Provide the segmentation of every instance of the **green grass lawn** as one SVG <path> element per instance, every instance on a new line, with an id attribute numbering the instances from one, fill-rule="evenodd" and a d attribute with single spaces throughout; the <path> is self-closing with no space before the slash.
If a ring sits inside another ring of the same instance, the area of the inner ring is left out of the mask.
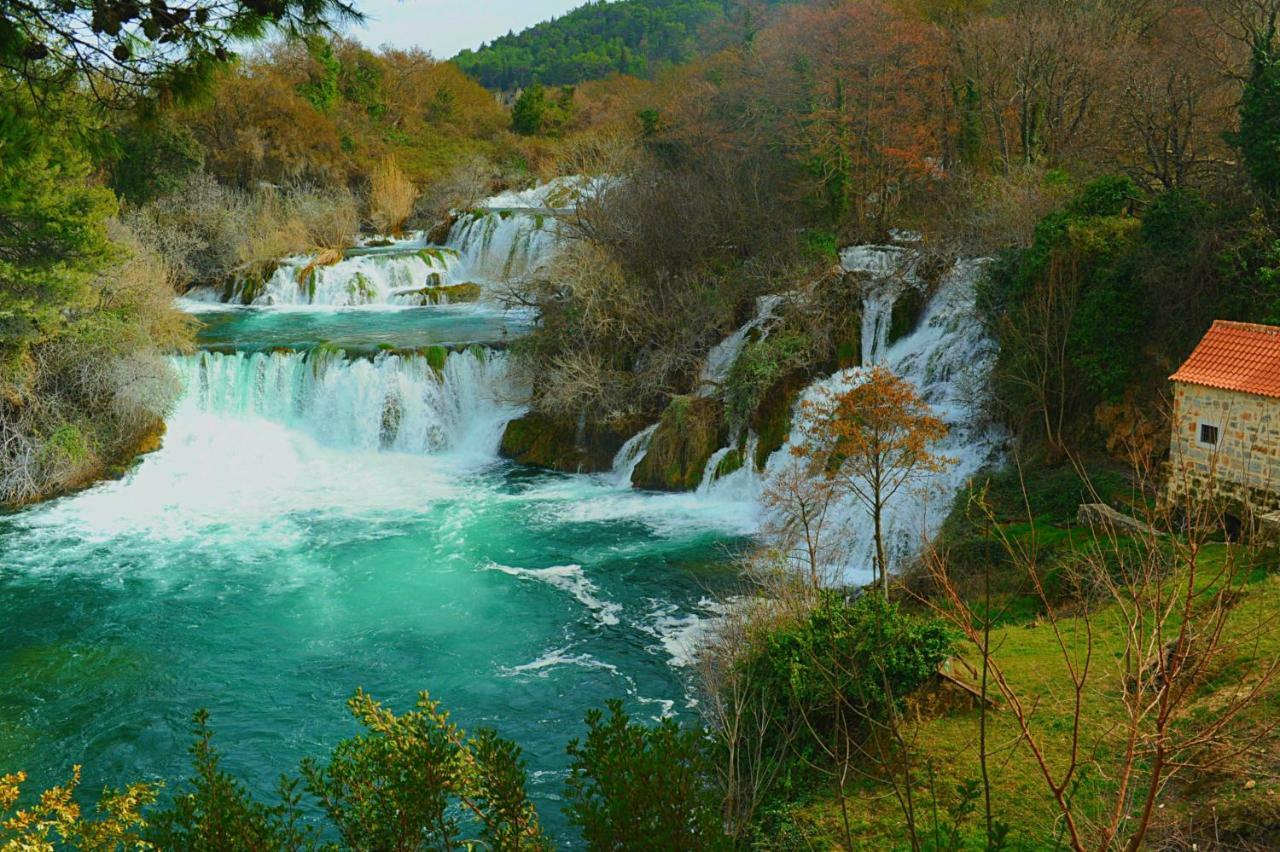
<path id="1" fill-rule="evenodd" d="M 1265 848 L 1280 822 L 1280 735 L 1270 729 L 1280 718 L 1280 682 L 1268 682 L 1261 697 L 1229 737 L 1202 750 L 1198 758 L 1231 756 L 1216 766 L 1182 770 L 1161 793 L 1149 845 L 1196 833 L 1221 840 L 1265 838 L 1260 847 L 1226 845 L 1219 848 Z M 992 580 L 993 654 L 1011 686 L 1031 713 L 1031 733 L 1040 743 L 1055 779 L 1069 766 L 1075 703 L 1066 656 L 1025 572 L 1004 563 Z M 1076 817 L 1085 832 L 1108 813 L 1115 797 L 1121 726 L 1127 717 L 1121 701 L 1126 620 L 1119 604 L 1096 604 L 1088 614 L 1065 598 L 1055 604 L 1064 645 L 1079 666 L 1091 633 L 1093 653 L 1080 713 L 1080 752 L 1075 782 L 1069 789 Z M 1197 687 L 1190 701 L 1187 726 L 1211 717 L 1261 678 L 1261 674 L 1280 654 L 1280 576 L 1274 573 L 1274 556 L 1251 555 L 1233 545 L 1210 543 L 1199 553 L 1195 600 L 1201 606 L 1221 590 L 1223 566 L 1239 563 L 1237 591 L 1224 634 L 1228 647 Z M 988 762 L 995 819 L 1010 825 L 1010 848 L 1044 849 L 1063 841 L 1060 813 L 1013 713 L 1004 707 L 988 713 Z M 974 709 L 908 722 L 905 734 L 916 770 L 916 821 L 932 849 L 935 803 L 944 824 L 960 783 L 980 779 L 978 710 Z M 903 809 L 886 784 L 867 784 L 846 801 L 858 846 L 865 848 L 908 848 Z M 1058 566 L 1096 544 L 1088 529 L 1069 529 L 1040 520 L 1001 527 L 1010 541 L 1044 554 L 1040 572 L 1051 579 Z M 803 847 L 826 848 L 841 845 L 839 798 L 820 790 L 812 802 L 797 808 L 793 815 Z M 984 849 L 981 804 L 966 823 L 964 848 Z M 974 666 L 981 665 L 977 649 L 961 641 L 959 654 Z M 969 576 L 963 585 L 972 600 L 982 585 Z M 1163 584 L 1167 590 L 1177 589 L 1177 576 Z M 1145 766 L 1138 781 L 1146 784 Z"/>

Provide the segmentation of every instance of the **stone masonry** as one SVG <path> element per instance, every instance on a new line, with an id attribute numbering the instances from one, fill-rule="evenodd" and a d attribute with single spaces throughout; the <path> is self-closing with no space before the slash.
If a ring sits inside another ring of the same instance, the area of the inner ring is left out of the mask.
<path id="1" fill-rule="evenodd" d="M 1175 381 L 1173 423 L 1167 498 L 1171 506 L 1186 505 L 1187 501 L 1215 500 L 1226 504 L 1224 508 L 1253 518 L 1280 510 L 1280 399 L 1218 388 Z"/>

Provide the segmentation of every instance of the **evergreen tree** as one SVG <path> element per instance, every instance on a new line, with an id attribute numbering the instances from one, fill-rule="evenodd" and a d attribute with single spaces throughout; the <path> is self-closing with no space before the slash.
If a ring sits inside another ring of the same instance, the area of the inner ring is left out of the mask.
<path id="1" fill-rule="evenodd" d="M 1280 199 L 1280 58 L 1276 53 L 1274 31 L 1259 36 L 1253 48 L 1252 72 L 1242 94 L 1240 110 L 1241 123 L 1238 141 L 1249 174 L 1255 186 L 1266 198 L 1270 206 Z"/>
<path id="2" fill-rule="evenodd" d="M 35 88 L 64 86 L 75 80 L 85 81 L 94 96 L 106 100 L 129 99 L 141 94 L 183 94 L 199 87 L 214 68 L 233 59 L 233 46 L 263 37 L 272 29 L 294 36 L 329 31 L 334 23 L 361 18 L 348 0 L 239 0 L 186 7 L 169 7 L 163 2 L 140 3 L 135 0 L 0 0 L 0 65 L 9 77 Z"/>
<path id="3" fill-rule="evenodd" d="M 512 110 L 512 130 L 521 135 L 529 136 L 538 134 L 542 130 L 547 117 L 549 106 L 544 88 L 540 84 L 535 82 L 524 90 L 517 99 Z"/>

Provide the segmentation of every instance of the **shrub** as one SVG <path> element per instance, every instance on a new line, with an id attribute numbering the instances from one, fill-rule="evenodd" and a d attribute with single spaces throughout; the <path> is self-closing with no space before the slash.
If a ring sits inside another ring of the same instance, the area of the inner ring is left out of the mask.
<path id="1" fill-rule="evenodd" d="M 324 767 L 309 758 L 301 765 L 305 791 L 315 797 L 346 848 L 410 850 L 472 848 L 539 850 L 547 848 L 533 807 L 525 792 L 525 766 L 517 746 L 485 729 L 470 737 L 449 721 L 448 713 L 423 692 L 414 711 L 397 716 L 360 690 L 347 704 L 367 732 L 337 744 Z M 194 772 L 186 791 L 175 797 L 171 806 L 154 817 L 149 839 L 160 850 L 239 850 L 336 848 L 319 842 L 320 825 L 302 823 L 302 798 L 298 778 L 280 777 L 277 805 L 257 802 L 241 782 L 223 770 L 205 710 L 195 716 Z"/>
<path id="2" fill-rule="evenodd" d="M 728 375 L 725 396 L 729 423 L 736 425 L 744 424 L 761 403 L 766 393 L 789 372 L 808 366 L 811 360 L 812 341 L 803 331 L 781 330 L 760 340 L 754 341 L 745 346 L 733 364 Z"/>
<path id="3" fill-rule="evenodd" d="M 545 848 L 537 816 L 525 792 L 525 766 L 517 746 L 484 729 L 469 737 L 449 720 L 449 715 L 423 691 L 414 711 L 397 716 L 360 690 L 348 703 L 351 712 L 368 732 L 338 744 L 325 767 L 307 759 L 301 766 L 307 790 L 319 800 L 349 849 L 381 849 L 458 848 L 475 844 L 494 849 Z"/>
<path id="4" fill-rule="evenodd" d="M 250 192 L 222 186 L 209 175 L 198 172 L 179 191 L 128 212 L 126 220 L 142 242 L 162 256 L 176 285 L 184 287 L 202 284 L 218 287 L 227 293 L 244 280 L 265 278 L 283 256 L 318 250 L 338 251 L 351 244 L 359 229 L 358 207 L 354 195 L 344 187 L 319 189 L 302 186 L 278 190 L 269 188 Z"/>
<path id="5" fill-rule="evenodd" d="M 117 223 L 106 223 L 116 259 L 90 281 L 82 310 L 72 314 L 61 328 L 30 346 L 24 357 L 0 378 L 0 504 L 22 503 L 82 486 L 132 457 L 140 441 L 157 428 L 181 389 L 162 352 L 191 345 L 191 321 L 172 306 L 173 293 L 164 263 Z"/>
<path id="6" fill-rule="evenodd" d="M 785 712 L 803 714 L 816 734 L 827 732 L 840 704 L 852 705 L 867 720 L 877 720 L 902 707 L 906 699 L 934 676 L 939 665 L 951 654 L 953 635 L 939 620 L 902 613 L 897 605 L 875 594 L 864 594 L 851 602 L 836 590 L 819 590 L 808 611 L 794 621 L 780 625 L 757 639 L 738 664 L 748 670 L 755 688 L 763 693 L 786 697 Z"/>
<path id="7" fill-rule="evenodd" d="M 213 733 L 208 724 L 208 713 L 202 709 L 195 714 L 194 723 L 195 742 L 192 747 L 193 774 L 187 783 L 187 791 L 175 796 L 171 805 L 153 817 L 148 839 L 156 848 L 170 850 L 196 850 L 213 849 L 241 852 L 264 849 L 301 849 L 310 833 L 299 827 L 299 801 L 295 792 L 296 784 L 282 777 L 279 788 L 281 799 L 279 805 L 269 806 L 255 800 L 242 783 L 221 768 L 221 756 L 213 744 Z"/>
<path id="8" fill-rule="evenodd" d="M 140 813 L 156 799 L 158 785 L 134 784 L 123 790 L 107 789 L 99 800 L 97 808 L 100 819 L 86 819 L 73 798 L 80 779 L 80 768 L 76 767 L 69 783 L 43 791 L 33 806 L 10 813 L 18 803 L 26 776 L 23 772 L 0 775 L 0 849 L 27 852 L 42 852 L 55 849 L 55 842 L 64 847 L 92 852 L 121 849 L 145 849 L 141 835 L 147 824 Z"/>
<path id="9" fill-rule="evenodd" d="M 632 722 L 618 700 L 608 702 L 608 718 L 599 709 L 588 712 L 586 719 L 588 730 L 585 741 L 573 740 L 567 749 L 572 761 L 566 787 L 566 814 L 582 831 L 589 850 L 711 850 L 728 847 L 720 825 L 719 797 L 711 784 L 713 765 L 705 731 L 699 727 L 683 727 L 668 718 L 653 726 Z"/>
<path id="10" fill-rule="evenodd" d="M 371 222 L 378 233 L 398 235 L 403 231 L 404 225 L 413 212 L 418 196 L 417 189 L 401 170 L 393 157 L 386 157 L 373 169 L 370 179 L 369 217 Z"/>

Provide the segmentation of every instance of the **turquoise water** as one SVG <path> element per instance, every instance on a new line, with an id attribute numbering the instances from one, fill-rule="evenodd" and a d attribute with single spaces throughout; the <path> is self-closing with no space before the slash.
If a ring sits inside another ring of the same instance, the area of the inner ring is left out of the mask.
<path id="1" fill-rule="evenodd" d="M 278 775 L 356 731 L 342 703 L 359 686 L 405 710 L 423 688 L 444 701 L 464 727 L 492 726 L 524 747 L 541 816 L 560 840 L 573 841 L 559 803 L 568 740 L 581 733 L 584 711 L 618 696 L 641 718 L 696 714 L 691 644 L 735 580 L 722 563 L 754 526 L 749 506 L 692 495 L 653 495 L 630 490 L 615 475 L 571 476 L 529 471 L 496 458 L 502 425 L 521 408 L 502 353 L 458 352 L 439 375 L 415 358 L 317 359 L 296 353 L 202 354 L 174 360 L 189 390 L 169 420 L 165 445 L 120 480 L 0 520 L 0 772 L 25 768 L 41 785 L 63 780 L 74 763 L 84 763 L 86 792 L 136 779 L 182 780 L 188 771 L 189 719 L 199 706 L 209 709 L 227 767 L 267 796 Z"/>
<path id="2" fill-rule="evenodd" d="M 212 348 L 256 351 L 277 348 L 311 349 L 323 344 L 353 351 L 375 351 L 380 347 L 411 349 L 431 345 L 457 345 L 465 343 L 505 344 L 528 329 L 529 318 L 483 305 L 467 305 L 379 309 L 362 308 L 340 309 L 269 309 L 224 307 L 218 310 L 193 311 L 200 324 L 199 337 L 201 345 Z"/>

